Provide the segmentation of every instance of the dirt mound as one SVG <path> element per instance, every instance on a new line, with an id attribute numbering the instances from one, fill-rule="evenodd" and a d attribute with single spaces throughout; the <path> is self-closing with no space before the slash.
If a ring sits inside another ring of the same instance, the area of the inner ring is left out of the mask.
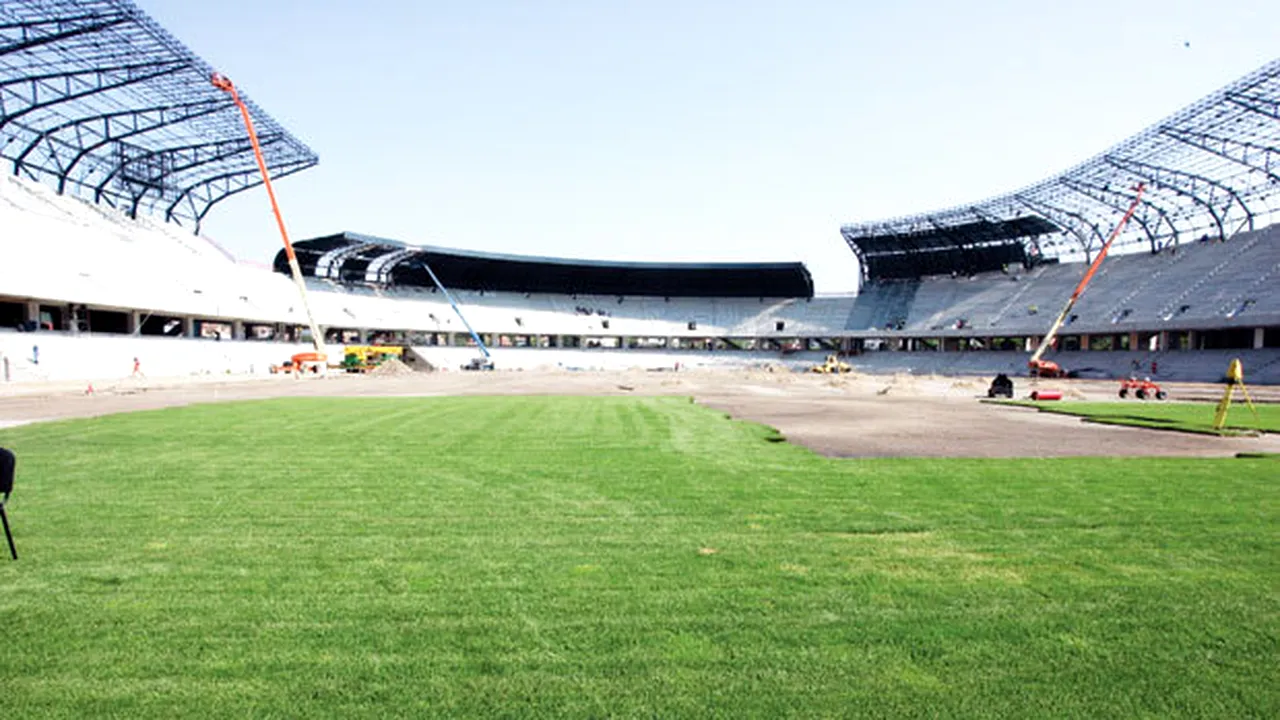
<path id="1" fill-rule="evenodd" d="M 369 375 L 384 376 L 398 376 L 411 375 L 416 372 L 413 368 L 397 358 L 388 358 L 368 373 Z"/>

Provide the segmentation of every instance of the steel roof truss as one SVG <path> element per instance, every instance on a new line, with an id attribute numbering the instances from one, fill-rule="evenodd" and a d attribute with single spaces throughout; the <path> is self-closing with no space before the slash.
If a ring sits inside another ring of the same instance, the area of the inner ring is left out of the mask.
<path id="1" fill-rule="evenodd" d="M 26 164 L 27 156 L 48 139 L 67 130 L 75 130 L 76 142 L 70 143 L 78 150 L 69 164 L 61 168 L 62 175 L 58 189 L 59 193 L 64 192 L 67 178 L 72 169 L 89 153 L 109 143 L 150 132 L 156 129 L 225 110 L 233 105 L 225 102 L 203 100 L 189 103 L 115 112 L 79 118 L 45 130 L 16 157 L 15 164 Z"/>
<path id="2" fill-rule="evenodd" d="M 131 18 L 126 14 L 118 13 L 114 15 L 86 15 L 68 18 L 53 18 L 1 25 L 0 30 L 19 30 L 23 39 L 0 45 L 0 55 L 4 55 L 30 49 L 97 32 L 129 22 Z M 42 26 L 56 26 L 46 34 L 38 32 Z"/>
<path id="3" fill-rule="evenodd" d="M 198 232 L 207 214 L 220 202 L 234 195 L 262 184 L 261 177 L 256 169 L 246 169 L 207 180 L 188 195 L 188 203 L 191 208 L 191 215 L 185 216 L 174 214 L 169 219 L 175 221 L 181 217 L 190 217 L 194 222 L 194 231 Z M 317 160 L 304 158 L 299 160 L 274 166 L 272 174 L 272 179 L 279 179 L 314 166 Z M 200 199 L 200 206 L 195 200 Z"/>
<path id="4" fill-rule="evenodd" d="M 1119 212 L 1125 212 L 1132 198 L 1128 198 L 1105 187 L 1100 187 L 1081 181 L 1067 178 L 1063 178 L 1062 183 L 1072 190 L 1112 209 Z M 1156 233 L 1151 227 L 1142 213 L 1135 212 L 1132 217 L 1142 228 L 1147 237 L 1151 252 L 1156 252 L 1158 248 Z M 1177 230 L 1165 211 L 1157 205 L 1143 202 L 1143 206 L 1152 208 L 1160 215 L 1160 219 L 1168 222 L 1176 238 Z M 1158 222 L 1155 230 L 1159 228 Z"/>
<path id="5" fill-rule="evenodd" d="M 1087 257 L 1091 257 L 1093 244 L 1089 234 L 1080 230 L 1075 223 L 1062 220 L 1061 215 L 1084 224 L 1098 241 L 1100 246 L 1106 240 L 1098 227 L 1091 221 L 1078 212 L 1063 209 L 1049 204 L 1043 201 L 1019 194 L 1013 197 L 1035 212 L 1054 219 L 1055 224 L 1068 228 L 1079 243 L 1082 251 Z"/>
<path id="6" fill-rule="evenodd" d="M 75 90 L 71 89 L 70 76 L 64 89 L 52 88 L 47 82 L 32 86 L 31 103 L 28 107 L 0 117 L 0 129 L 17 119 L 33 111 L 92 96 L 111 90 L 125 87 L 174 73 L 190 66 L 183 62 L 162 62 L 159 63 L 93 72 L 99 82 L 94 86 Z M 55 92 L 53 99 L 40 101 L 38 87 L 44 87 Z M 158 68 L 153 71 L 135 75 L 133 70 L 147 67 Z"/>
<path id="7" fill-rule="evenodd" d="M 206 142 L 154 150 L 131 161 L 137 162 L 164 155 L 175 159 L 171 169 L 171 174 L 177 176 L 186 171 L 203 165 L 234 157 L 253 150 L 248 137 L 229 140 Z M 131 162 L 125 162 L 115 166 L 94 189 L 95 202 L 102 199 L 108 186 Z M 263 145 L 278 142 L 282 137 L 279 133 L 268 136 L 259 136 Z"/>
<path id="8" fill-rule="evenodd" d="M 1267 176 L 1272 183 L 1280 184 L 1280 177 L 1271 171 L 1273 157 L 1280 157 L 1280 149 L 1247 141 L 1225 138 L 1203 132 L 1194 132 L 1178 128 L 1162 128 L 1163 133 L 1172 138 L 1190 146 L 1242 165 L 1253 171 L 1260 172 Z M 1263 163 L 1261 165 L 1250 159 L 1249 151 L 1255 151 L 1262 154 Z"/>
<path id="9" fill-rule="evenodd" d="M 1108 157 L 1108 160 L 1126 169 L 1126 164 L 1146 171 L 1152 175 L 1153 184 L 1164 186 L 1188 196 L 1204 205 L 1213 217 L 1219 229 L 1219 237 L 1226 238 L 1224 221 L 1226 214 L 1230 212 L 1230 201 L 1221 209 L 1214 204 L 1213 188 L 1222 190 L 1241 207 L 1246 216 L 1248 228 L 1253 230 L 1253 212 L 1232 187 L 1198 174 L 1126 158 Z M 1210 186 L 1210 192 L 1207 200 L 1198 193 L 1197 182 Z M 1189 190 L 1186 186 L 1187 180 L 1191 180 Z"/>
<path id="10" fill-rule="evenodd" d="M 1280 99 L 1237 92 L 1227 92 L 1224 97 L 1229 101 L 1249 111 L 1275 119 L 1280 121 Z"/>

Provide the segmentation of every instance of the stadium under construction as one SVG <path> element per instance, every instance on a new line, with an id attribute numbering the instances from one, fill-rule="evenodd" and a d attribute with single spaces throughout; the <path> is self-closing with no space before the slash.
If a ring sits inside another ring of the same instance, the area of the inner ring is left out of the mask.
<path id="1" fill-rule="evenodd" d="M 1006 195 L 936 212 L 845 226 L 839 230 L 862 268 L 858 294 L 816 296 L 807 269 L 797 263 L 627 263 L 486 254 L 344 232 L 297 243 L 318 323 L 329 342 L 379 342 L 413 347 L 429 363 L 450 368 L 475 344 L 428 278 L 428 267 L 455 293 L 480 339 L 500 351 L 496 367 L 722 366 L 765 361 L 804 364 L 836 351 L 861 370 L 957 373 L 1017 372 L 1141 182 L 1149 190 L 1049 354 L 1068 366 L 1114 377 L 1157 366 L 1165 378 L 1211 380 L 1221 374 L 1223 354 L 1244 355 L 1254 380 L 1280 383 L 1280 226 L 1274 225 L 1280 194 L 1280 61 L 1275 61 L 1060 175 Z M 157 372 L 262 372 L 284 352 L 273 344 L 305 342 L 307 333 L 299 301 L 279 256 L 272 271 L 238 261 L 199 233 L 201 222 L 219 201 L 262 182 L 234 105 L 207 81 L 214 70 L 128 0 L 19 0 L 0 7 L 0 159 L 8 171 L 0 186 L 0 344 L 7 383 L 114 374 L 124 359 L 146 352 Z M 250 100 L 271 174 L 278 179 L 316 165 L 317 155 Z M 60 261 L 51 263 L 32 238 L 58 238 Z"/>

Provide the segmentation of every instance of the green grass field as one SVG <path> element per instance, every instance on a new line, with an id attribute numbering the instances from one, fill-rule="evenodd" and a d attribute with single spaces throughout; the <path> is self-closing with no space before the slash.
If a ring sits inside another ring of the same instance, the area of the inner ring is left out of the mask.
<path id="1" fill-rule="evenodd" d="M 21 561 L 0 561 L 0 718 L 564 716 L 677 717 L 875 716 L 922 717 L 1280 717 L 1280 460 L 829 460 L 777 440 L 773 432 L 675 398 L 472 398 L 295 400 L 201 406 L 8 429 L 0 440 L 19 454 L 19 480 L 10 509 Z"/>
<path id="2" fill-rule="evenodd" d="M 1041 411 L 1081 416 L 1092 422 L 1207 434 L 1238 434 L 1243 431 L 1262 431 L 1280 434 L 1280 404 L 1255 404 L 1257 416 L 1241 401 L 1234 403 L 1229 410 L 1223 431 L 1214 430 L 1213 423 L 1217 403 L 1165 402 L 1131 400 L 1114 402 L 1061 402 L 1001 401 L 1001 404 L 1010 404 L 1037 408 Z"/>

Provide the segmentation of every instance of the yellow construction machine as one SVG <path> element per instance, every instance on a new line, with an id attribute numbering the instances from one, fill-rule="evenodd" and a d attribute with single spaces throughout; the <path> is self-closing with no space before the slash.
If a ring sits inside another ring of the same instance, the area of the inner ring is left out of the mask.
<path id="1" fill-rule="evenodd" d="M 820 364 L 812 366 L 809 371 L 813 373 L 824 374 L 843 374 L 852 372 L 852 367 L 847 363 L 840 360 L 837 355 L 833 354 L 827 356 L 824 362 Z"/>
<path id="2" fill-rule="evenodd" d="M 390 358 L 402 359 L 405 351 L 404 347 L 390 346 L 360 346 L 350 345 L 345 347 L 344 356 L 342 367 L 347 373 L 362 373 L 371 371 Z"/>

